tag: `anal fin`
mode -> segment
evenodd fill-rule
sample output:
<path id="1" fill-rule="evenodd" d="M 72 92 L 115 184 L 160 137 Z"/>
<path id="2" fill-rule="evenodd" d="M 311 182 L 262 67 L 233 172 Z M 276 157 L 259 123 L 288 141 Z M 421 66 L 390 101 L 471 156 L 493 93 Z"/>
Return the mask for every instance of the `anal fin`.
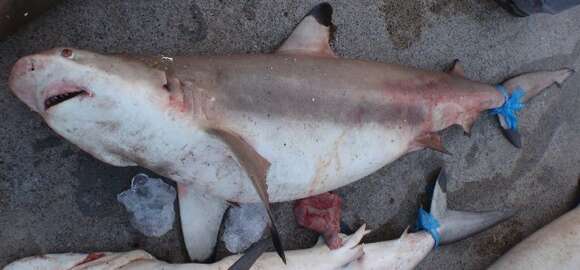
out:
<path id="1" fill-rule="evenodd" d="M 271 237 L 276 251 L 284 263 L 286 262 L 284 251 L 277 228 L 276 228 L 273 214 L 270 205 L 267 183 L 266 184 L 268 170 L 270 166 L 270 162 L 260 155 L 241 135 L 229 130 L 218 128 L 211 128 L 207 131 L 222 139 L 223 142 L 227 144 L 236 157 L 237 160 L 247 173 L 267 211 L 270 222 Z"/>

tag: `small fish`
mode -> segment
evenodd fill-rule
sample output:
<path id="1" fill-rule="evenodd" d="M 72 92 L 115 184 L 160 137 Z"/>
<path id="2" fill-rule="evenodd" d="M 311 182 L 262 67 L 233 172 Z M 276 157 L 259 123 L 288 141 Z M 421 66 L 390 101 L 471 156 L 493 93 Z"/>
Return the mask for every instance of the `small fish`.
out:
<path id="1" fill-rule="evenodd" d="M 57 48 L 22 58 L 16 62 L 10 74 L 9 85 L 15 95 L 40 115 L 53 130 L 99 160 L 117 166 L 142 166 L 177 182 L 184 239 L 191 259 L 203 260 L 212 253 L 223 214 L 230 202 L 248 203 L 261 201 L 267 206 L 275 246 L 283 258 L 283 248 L 278 236 L 269 203 L 304 198 L 336 189 L 365 177 L 407 153 L 427 148 L 447 153 L 437 132 L 452 125 L 461 125 L 467 133 L 479 115 L 486 110 L 503 106 L 506 99 L 494 86 L 466 79 L 458 62 L 450 72 L 435 72 L 377 62 L 340 58 L 329 47 L 332 25 L 332 6 L 323 2 L 307 14 L 288 38 L 274 53 L 218 56 L 133 56 L 105 55 L 72 48 Z M 555 83 L 561 84 L 573 73 L 569 68 L 555 71 L 529 73 L 507 80 L 503 85 L 509 92 L 522 88 L 524 101 Z"/>

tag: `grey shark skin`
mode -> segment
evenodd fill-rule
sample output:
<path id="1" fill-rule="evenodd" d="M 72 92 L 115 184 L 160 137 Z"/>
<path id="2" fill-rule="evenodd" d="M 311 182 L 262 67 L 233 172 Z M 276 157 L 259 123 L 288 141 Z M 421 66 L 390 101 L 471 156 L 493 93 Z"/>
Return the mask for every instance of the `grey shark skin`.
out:
<path id="1" fill-rule="evenodd" d="M 329 48 L 331 6 L 323 3 L 308 14 L 276 52 L 269 54 L 213 56 L 135 56 L 105 55 L 69 48 L 58 48 L 21 58 L 12 68 L 9 84 L 14 94 L 40 115 L 53 130 L 99 160 L 118 166 L 140 165 L 177 182 L 183 231 L 190 256 L 194 259 L 205 259 L 211 254 L 227 202 L 273 202 L 293 200 L 326 192 L 359 180 L 407 153 L 425 148 L 446 152 L 437 131 L 459 123 L 467 132 L 481 112 L 502 105 L 505 98 L 490 85 L 469 80 L 462 76 L 462 67 L 458 64 L 448 73 L 428 71 L 376 62 L 339 58 Z M 573 73 L 569 68 L 553 71 L 530 73 L 509 80 L 504 83 L 509 92 L 522 86 L 527 100 L 554 83 L 562 83 Z"/>

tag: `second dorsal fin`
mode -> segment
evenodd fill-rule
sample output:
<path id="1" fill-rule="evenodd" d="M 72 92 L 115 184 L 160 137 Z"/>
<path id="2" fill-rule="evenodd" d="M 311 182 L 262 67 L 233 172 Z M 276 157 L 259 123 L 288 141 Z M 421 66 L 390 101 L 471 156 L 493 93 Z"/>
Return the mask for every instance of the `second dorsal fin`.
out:
<path id="1" fill-rule="evenodd" d="M 331 33 L 331 29 L 333 28 L 332 19 L 333 10 L 331 5 L 327 3 L 321 3 L 313 8 L 302 20 L 288 38 L 276 52 L 278 53 L 291 54 L 296 54 L 320 56 L 332 57 L 336 57 L 329 44 Z"/>

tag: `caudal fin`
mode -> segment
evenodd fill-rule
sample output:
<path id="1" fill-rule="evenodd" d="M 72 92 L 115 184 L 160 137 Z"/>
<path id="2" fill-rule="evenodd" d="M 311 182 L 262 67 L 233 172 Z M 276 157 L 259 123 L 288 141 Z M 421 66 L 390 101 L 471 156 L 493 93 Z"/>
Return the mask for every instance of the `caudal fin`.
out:
<path id="1" fill-rule="evenodd" d="M 561 86 L 565 80 L 569 78 L 575 71 L 572 69 L 565 68 L 555 71 L 547 71 L 527 73 L 509 79 L 502 84 L 498 86 L 498 90 L 504 94 L 506 101 L 502 107 L 491 110 L 496 113 L 505 136 L 515 147 L 522 148 L 521 136 L 517 128 L 517 118 L 515 113 L 523 107 L 523 104 L 547 88 L 554 84 Z"/>
<path id="2" fill-rule="evenodd" d="M 446 244 L 461 240 L 476 234 L 485 230 L 509 218 L 515 214 L 515 210 L 501 211 L 471 212 L 452 210 L 447 208 L 447 188 L 446 190 L 447 178 L 445 172 L 441 169 L 433 191 L 430 209 L 430 215 L 439 225 L 437 229 L 439 239 L 435 239 L 441 244 Z"/>

